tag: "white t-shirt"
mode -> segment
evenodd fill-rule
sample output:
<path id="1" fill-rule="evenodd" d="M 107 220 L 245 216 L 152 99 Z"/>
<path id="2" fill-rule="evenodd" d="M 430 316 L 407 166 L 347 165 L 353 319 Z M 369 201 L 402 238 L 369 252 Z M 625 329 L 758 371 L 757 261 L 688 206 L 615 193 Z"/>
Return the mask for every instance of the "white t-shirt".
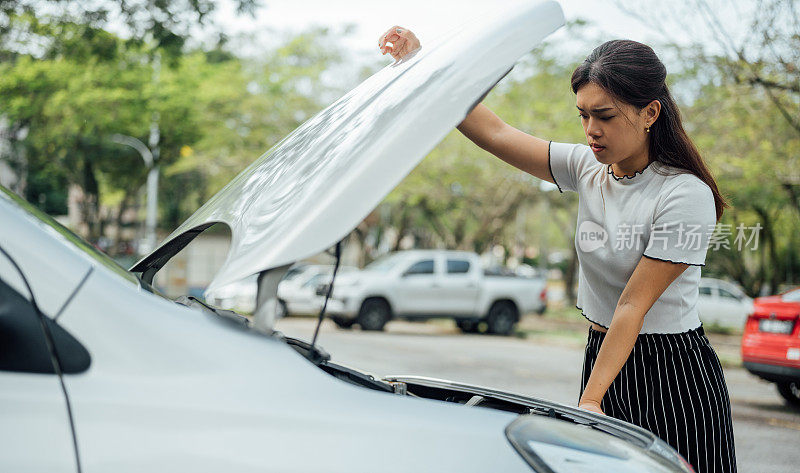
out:
<path id="1" fill-rule="evenodd" d="M 573 191 L 580 195 L 575 240 L 579 264 L 577 307 L 587 319 L 608 328 L 622 292 L 642 256 L 673 262 L 682 262 L 691 265 L 671 283 L 645 315 L 641 333 L 681 333 L 701 326 L 697 311 L 698 289 L 710 237 L 716 223 L 715 201 L 710 187 L 692 173 L 654 161 L 632 176 L 616 177 L 608 165 L 599 163 L 588 145 L 549 142 L 550 171 L 560 191 Z"/>

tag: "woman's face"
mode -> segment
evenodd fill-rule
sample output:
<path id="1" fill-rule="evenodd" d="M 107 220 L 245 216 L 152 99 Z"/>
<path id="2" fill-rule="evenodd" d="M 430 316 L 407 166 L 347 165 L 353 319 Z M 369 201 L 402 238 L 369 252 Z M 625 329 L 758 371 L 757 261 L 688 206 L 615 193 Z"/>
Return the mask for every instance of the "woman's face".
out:
<path id="1" fill-rule="evenodd" d="M 641 110 L 632 105 L 614 100 L 612 96 L 597 84 L 587 83 L 577 91 L 576 102 L 581 122 L 589 145 L 598 161 L 604 164 L 614 164 L 632 157 L 637 157 L 648 152 L 648 136 L 645 129 L 654 122 L 660 110 L 660 103 L 655 100 Z"/>

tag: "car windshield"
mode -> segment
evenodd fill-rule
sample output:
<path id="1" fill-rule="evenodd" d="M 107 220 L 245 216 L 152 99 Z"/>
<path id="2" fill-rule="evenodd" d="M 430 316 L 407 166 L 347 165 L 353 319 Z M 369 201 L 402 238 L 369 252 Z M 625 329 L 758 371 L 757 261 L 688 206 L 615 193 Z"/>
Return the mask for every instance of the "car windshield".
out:
<path id="1" fill-rule="evenodd" d="M 405 259 L 404 255 L 400 253 L 393 253 L 382 257 L 376 260 L 364 268 L 366 270 L 378 272 L 388 272 L 393 268 L 400 262 Z"/>
<path id="2" fill-rule="evenodd" d="M 298 265 L 290 268 L 282 279 L 287 281 L 294 279 L 301 275 L 308 269 L 308 265 Z"/>
<path id="3" fill-rule="evenodd" d="M 314 276 L 303 284 L 303 287 L 311 287 L 326 282 L 330 279 L 330 275 L 326 273 L 324 274 L 318 274 Z"/>
<path id="4" fill-rule="evenodd" d="M 786 293 L 782 296 L 783 301 L 794 302 L 800 302 L 800 288 L 793 290 Z"/>
<path id="5" fill-rule="evenodd" d="M 53 230 L 62 236 L 70 245 L 73 249 L 77 250 L 126 279 L 136 284 L 140 284 L 139 279 L 132 273 L 128 271 L 104 253 L 97 249 L 49 216 L 12 192 L 0 186 L 0 191 L 15 204 L 32 216 L 41 224 Z"/>

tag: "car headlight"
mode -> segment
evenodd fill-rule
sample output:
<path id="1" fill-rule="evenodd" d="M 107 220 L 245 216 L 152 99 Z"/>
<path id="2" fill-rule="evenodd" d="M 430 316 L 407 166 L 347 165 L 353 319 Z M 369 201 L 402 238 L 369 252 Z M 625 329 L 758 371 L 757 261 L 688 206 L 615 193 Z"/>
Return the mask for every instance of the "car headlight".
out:
<path id="1" fill-rule="evenodd" d="M 690 466 L 667 445 L 662 442 L 656 448 L 646 449 L 589 427 L 539 415 L 530 415 L 519 417 L 506 428 L 506 435 L 512 445 L 535 471 L 541 473 L 592 473 L 603 472 L 626 473 L 640 472 L 657 473 L 689 473 L 693 472 Z"/>

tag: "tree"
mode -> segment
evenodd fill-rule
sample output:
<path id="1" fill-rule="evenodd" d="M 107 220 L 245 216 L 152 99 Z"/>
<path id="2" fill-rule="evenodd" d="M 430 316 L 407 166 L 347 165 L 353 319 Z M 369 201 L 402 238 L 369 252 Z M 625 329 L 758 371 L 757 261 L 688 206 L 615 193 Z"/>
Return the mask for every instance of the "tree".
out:
<path id="1" fill-rule="evenodd" d="M 121 150 L 106 139 L 110 131 L 139 137 L 155 117 L 166 115 L 165 122 L 183 125 L 186 132 L 193 133 L 192 123 L 185 121 L 186 107 L 173 107 L 149 84 L 153 59 L 163 55 L 170 66 L 175 66 L 181 57 L 190 30 L 198 24 L 207 24 L 208 14 L 216 7 L 212 1 L 165 1 L 129 0 L 114 2 L 58 0 L 8 0 L 0 3 L 0 66 L 3 72 L 2 88 L 6 101 L 0 108 L 9 155 L 0 158 L 11 162 L 25 183 L 30 175 L 32 187 L 18 186 L 29 199 L 51 210 L 62 210 L 65 184 L 72 186 L 70 192 L 85 218 L 85 234 L 94 240 L 102 233 L 99 197 L 103 188 L 122 190 L 123 202 L 130 199 L 129 185 L 140 177 L 142 166 L 135 163 L 140 159 L 128 150 Z M 167 148 L 189 137 L 168 131 L 161 146 Z M 240 12 L 253 12 L 257 0 L 239 0 L 234 3 Z M 122 19 L 124 39 L 109 30 Z M 47 196 L 61 204 L 54 206 L 41 197 Z"/>
<path id="2" fill-rule="evenodd" d="M 706 84 L 693 104 L 686 109 L 688 120 L 687 127 L 704 157 L 714 171 L 721 190 L 728 194 L 732 208 L 723 215 L 719 230 L 730 229 L 730 247 L 709 251 L 710 271 L 735 278 L 752 295 L 758 295 L 764 286 L 774 291 L 783 281 L 792 280 L 800 253 L 793 237 L 800 229 L 800 221 L 791 209 L 792 201 L 784 186 L 788 162 L 795 158 L 800 150 L 800 139 L 766 94 L 752 89 L 749 85 L 730 79 L 719 83 L 715 81 Z M 734 242 L 737 227 L 741 224 L 750 229 L 759 226 L 758 248 L 753 244 L 741 249 Z"/>
<path id="3" fill-rule="evenodd" d="M 25 150 L 25 167 L 29 175 L 52 174 L 64 181 L 77 184 L 86 196 L 81 202 L 88 226 L 88 234 L 95 237 L 99 234 L 98 221 L 98 199 L 102 179 L 98 174 L 110 169 L 120 180 L 135 178 L 139 169 L 130 153 L 121 153 L 104 138 L 118 130 L 131 135 L 142 135 L 148 127 L 144 115 L 148 101 L 143 93 L 145 78 L 149 78 L 149 74 L 142 74 L 143 65 L 134 60 L 124 61 L 122 67 L 117 61 L 64 59 L 42 60 L 21 56 L 13 62 L 0 65 L 0 93 L 6 98 L 0 112 L 18 127 L 30 130 L 20 144 Z"/>
<path id="4" fill-rule="evenodd" d="M 716 0 L 693 0 L 668 7 L 661 5 L 654 10 L 649 4 L 645 12 L 640 3 L 620 2 L 624 9 L 677 44 L 677 38 L 671 25 L 684 24 L 686 18 L 697 18 L 699 30 L 695 36 L 709 38 L 713 41 L 681 47 L 680 56 L 694 63 L 707 74 L 722 82 L 732 81 L 743 86 L 742 93 L 762 95 L 787 124 L 795 135 L 800 137 L 800 7 L 795 0 L 759 0 L 755 2 L 723 2 Z M 795 153 L 789 158 L 779 179 L 791 205 L 800 217 L 800 161 Z M 734 22 L 724 17 L 724 13 L 735 13 Z M 749 18 L 741 23 L 740 18 Z"/>
<path id="5" fill-rule="evenodd" d="M 174 62 L 166 64 L 155 79 L 151 62 L 152 50 L 129 43 L 104 32 L 93 35 L 105 44 L 116 41 L 111 53 L 99 56 L 80 48 L 48 59 L 22 55 L 0 66 L 0 91 L 7 100 L 0 104 L 0 113 L 18 128 L 28 130 L 15 146 L 24 150 L 14 164 L 37 182 L 47 175 L 50 185 L 29 186 L 26 197 L 34 203 L 57 188 L 64 194 L 68 183 L 78 196 L 83 221 L 80 230 L 94 242 L 103 234 L 108 223 L 120 227 L 125 210 L 136 207 L 146 171 L 138 152 L 110 141 L 113 134 L 124 134 L 146 142 L 154 116 L 160 130 L 160 165 L 168 179 L 161 179 L 161 223 L 166 229 L 174 228 L 214 192 L 259 155 L 323 105 L 318 100 L 321 91 L 330 91 L 318 76 L 339 61 L 338 54 L 321 45 L 330 41 L 328 30 L 312 30 L 294 37 L 256 61 L 244 62 L 220 46 L 214 49 L 189 51 Z"/>
<path id="6" fill-rule="evenodd" d="M 127 38 L 125 45 L 141 47 L 146 43 L 174 58 L 180 56 L 193 28 L 199 25 L 208 25 L 210 16 L 217 6 L 217 2 L 210 0 L 118 0 L 112 1 L 86 0 L 3 0 L 0 5 L 0 60 L 8 60 L 19 54 L 50 56 L 73 54 L 77 49 L 95 56 L 100 52 L 96 35 L 111 31 L 111 27 L 121 20 L 124 25 L 123 36 Z M 238 14 L 253 14 L 260 2 L 256 0 L 234 0 L 232 3 Z"/>
<path id="7" fill-rule="evenodd" d="M 753 296 L 766 290 L 775 292 L 784 281 L 796 281 L 800 257 L 795 237 L 800 215 L 800 29 L 800 12 L 796 1 L 788 0 L 760 0 L 756 2 L 720 2 L 713 0 L 694 0 L 689 2 L 666 5 L 648 5 L 646 11 L 640 4 L 620 2 L 627 11 L 663 35 L 670 43 L 668 47 L 680 61 L 683 70 L 670 74 L 678 77 L 678 88 L 685 91 L 687 128 L 714 172 L 723 192 L 727 193 L 733 207 L 723 217 L 722 226 L 744 224 L 750 227 L 759 224 L 761 232 L 758 251 L 740 251 L 736 248 L 709 251 L 710 271 L 736 279 Z M 674 32 L 687 30 L 686 22 L 693 22 L 694 38 L 703 38 L 711 40 L 682 46 Z"/>
<path id="8" fill-rule="evenodd" d="M 338 92 L 322 81 L 322 73 L 338 65 L 342 59 L 334 48 L 324 46 L 336 43 L 329 30 L 323 28 L 310 30 L 290 38 L 283 44 L 250 62 L 215 51 L 195 54 L 185 60 L 182 67 L 174 72 L 175 80 L 191 80 L 193 84 L 177 87 L 173 94 L 181 97 L 181 91 L 191 90 L 190 96 L 199 136 L 197 140 L 179 152 L 177 160 L 165 168 L 165 175 L 174 186 L 166 189 L 166 212 L 162 223 L 165 228 L 174 228 L 242 170 L 313 114 L 325 106 L 319 97 Z"/>

